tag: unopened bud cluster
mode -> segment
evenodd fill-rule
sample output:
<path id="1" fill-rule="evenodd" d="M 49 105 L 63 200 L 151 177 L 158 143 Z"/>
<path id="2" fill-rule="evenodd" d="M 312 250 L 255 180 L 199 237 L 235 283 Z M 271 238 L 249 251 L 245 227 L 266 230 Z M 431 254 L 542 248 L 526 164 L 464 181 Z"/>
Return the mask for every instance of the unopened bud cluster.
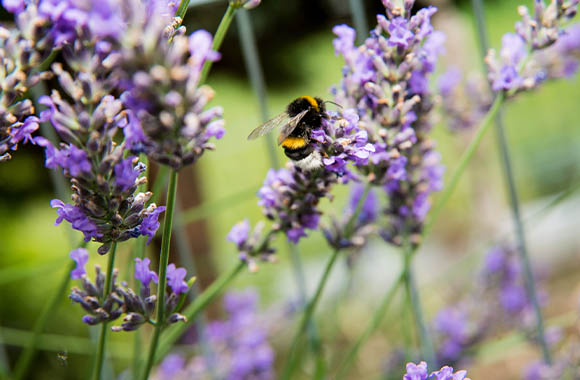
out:
<path id="1" fill-rule="evenodd" d="M 150 259 L 136 259 L 135 270 L 135 279 L 139 281 L 140 287 L 138 294 L 124 283 L 117 285 L 117 271 L 113 270 L 113 278 L 110 292 L 105 294 L 106 275 L 102 271 L 99 266 L 95 266 L 96 276 L 94 284 L 87 276 L 84 268 L 88 260 L 88 252 L 83 249 L 78 249 L 71 252 L 71 258 L 77 262 L 77 267 L 71 274 L 71 278 L 81 280 L 82 288 L 73 288 L 69 298 L 74 302 L 80 304 L 87 313 L 82 319 L 85 323 L 92 325 L 116 320 L 124 315 L 121 325 L 112 327 L 112 331 L 132 331 L 147 323 L 159 323 L 152 320 L 157 303 L 157 297 L 150 291 L 150 282 L 158 283 L 156 273 L 149 270 Z M 170 264 L 167 269 L 168 284 L 170 292 L 164 304 L 166 320 L 161 323 L 170 324 L 187 320 L 184 316 L 178 313 L 181 299 L 190 287 L 184 280 L 187 272 L 182 268 L 176 268 L 174 264 Z"/>

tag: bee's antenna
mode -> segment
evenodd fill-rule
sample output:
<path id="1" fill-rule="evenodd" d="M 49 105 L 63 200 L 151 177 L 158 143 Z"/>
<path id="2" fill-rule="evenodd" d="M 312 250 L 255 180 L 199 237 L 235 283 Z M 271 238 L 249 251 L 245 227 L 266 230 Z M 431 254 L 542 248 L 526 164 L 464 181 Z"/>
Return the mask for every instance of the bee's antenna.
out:
<path id="1" fill-rule="evenodd" d="M 327 100 L 322 102 L 324 104 L 329 103 L 334 105 L 340 108 L 342 108 L 342 106 L 332 101 L 330 101 Z"/>

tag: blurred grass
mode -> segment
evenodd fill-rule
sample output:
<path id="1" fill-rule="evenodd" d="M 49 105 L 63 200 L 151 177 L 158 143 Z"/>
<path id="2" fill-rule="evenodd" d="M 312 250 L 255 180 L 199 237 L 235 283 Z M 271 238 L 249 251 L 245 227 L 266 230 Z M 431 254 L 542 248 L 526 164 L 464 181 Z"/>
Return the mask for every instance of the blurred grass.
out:
<path id="1" fill-rule="evenodd" d="M 215 258 L 222 270 L 234 266 L 237 260 L 233 245 L 225 240 L 225 236 L 236 222 L 248 217 L 252 225 L 263 219 L 252 188 L 257 192 L 270 166 L 265 145 L 262 141 L 246 141 L 246 135 L 260 123 L 258 104 L 246 78 L 218 72 L 209 76 L 209 83 L 216 91 L 215 103 L 224 107 L 227 132 L 224 138 L 216 144 L 218 150 L 206 153 L 200 162 L 203 196 L 208 205 L 217 205 L 224 199 L 246 191 L 247 198 L 236 200 L 229 208 L 213 211 L 208 207 L 204 212 L 210 225 L 210 236 Z M 547 84 L 538 91 L 521 97 L 506 106 L 506 130 L 512 150 L 516 176 L 523 201 L 560 191 L 577 176 L 580 159 L 580 133 L 577 103 L 580 96 L 579 78 Z M 47 290 L 54 288 L 61 275 L 58 264 L 70 251 L 65 225 L 52 227 L 57 214 L 47 204 L 52 197 L 43 196 L 20 207 L 0 198 L 0 274 L 14 276 L 16 272 L 29 271 L 30 277 L 9 282 L 0 281 L 0 322 L 14 328 L 26 328 L 32 325 Z M 495 144 L 490 133 L 433 233 L 437 239 L 458 245 L 465 244 L 466 234 L 486 234 L 485 225 L 480 226 L 486 204 L 478 205 L 473 201 L 480 195 L 491 197 L 492 202 L 503 204 L 505 200 Z M 302 95 L 312 95 L 329 98 L 328 87 L 340 81 L 343 60 L 333 54 L 332 37 L 329 27 L 327 32 L 312 35 L 288 47 L 285 59 L 309 81 L 282 88 L 274 87 L 267 94 L 272 116 L 282 111 L 291 100 Z M 262 264 L 258 274 L 244 274 L 235 282 L 235 286 L 255 286 L 260 292 L 266 305 L 288 294 L 296 295 L 293 285 L 288 287 L 287 247 L 279 243 L 279 264 Z M 521 2 L 510 0 L 490 3 L 486 12 L 492 46 L 499 47 L 502 33 L 512 31 L 517 17 L 516 6 Z M 60 309 L 53 319 L 47 331 L 78 336 L 87 336 L 87 328 L 80 323 L 81 310 L 64 299 Z M 440 123 L 434 130 L 449 176 L 468 140 L 468 136 L 452 134 Z M 461 47 L 464 54 L 461 58 L 465 70 L 481 70 L 474 38 L 474 28 L 468 8 L 461 8 L 456 15 L 460 24 L 469 27 L 462 37 L 469 42 Z M 18 165 L 17 176 L 9 176 L 0 167 L 0 181 L 10 181 L 13 192 L 25 191 L 28 182 L 45 168 L 33 166 L 26 156 L 16 156 L 11 165 Z M 313 231 L 297 246 L 305 261 L 313 263 L 331 254 L 319 231 Z M 347 188 L 335 188 L 336 197 L 332 202 L 323 200 L 321 207 L 339 215 L 342 209 Z M 93 253 L 90 262 L 104 264 L 104 259 Z M 448 21 L 443 10 L 436 22 L 442 25 Z M 120 256 L 127 254 L 131 244 L 122 244 Z M 128 334 L 114 334 L 114 340 L 125 340 Z M 448 63 L 454 61 L 454 55 L 442 59 Z M 283 163 L 287 159 L 279 150 L 279 158 Z M 456 36 L 450 35 L 447 40 L 453 44 Z M 227 38 L 235 38 L 234 27 Z M 10 274 L 6 268 L 18 268 Z M 18 309 L 4 305 L 19 305 Z M 486 223 L 495 224 L 493 218 Z M 119 264 L 128 261 L 120 258 Z"/>

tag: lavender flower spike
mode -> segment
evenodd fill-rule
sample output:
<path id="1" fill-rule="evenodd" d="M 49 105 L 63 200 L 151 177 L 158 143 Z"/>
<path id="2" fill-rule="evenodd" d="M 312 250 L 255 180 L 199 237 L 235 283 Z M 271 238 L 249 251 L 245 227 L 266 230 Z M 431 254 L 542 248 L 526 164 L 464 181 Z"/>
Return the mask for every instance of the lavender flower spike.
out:
<path id="1" fill-rule="evenodd" d="M 77 264 L 76 268 L 72 270 L 70 275 L 73 280 L 79 279 L 86 275 L 85 267 L 88 261 L 89 256 L 87 250 L 83 248 L 78 248 L 70 252 L 70 258 L 74 260 Z"/>
<path id="2" fill-rule="evenodd" d="M 129 149 L 135 153 L 144 152 L 153 160 L 177 170 L 195 162 L 208 150 L 216 149 L 211 140 L 222 138 L 225 132 L 221 106 L 207 107 L 215 92 L 209 87 L 200 83 L 202 69 L 205 61 L 216 61 L 220 57 L 219 53 L 212 50 L 212 35 L 204 30 L 195 31 L 189 36 L 184 35 L 183 26 L 177 30 L 170 28 L 168 33 L 167 24 L 150 16 L 137 17 L 142 13 L 136 5 L 136 15 L 132 17 L 126 37 L 120 40 L 120 53 L 119 59 L 122 69 L 119 73 L 124 92 L 122 96 L 123 103 L 127 107 L 129 119 L 124 131 Z M 140 38 L 144 34 L 153 37 L 149 39 Z M 172 42 L 168 43 L 168 37 L 172 37 Z"/>
<path id="3" fill-rule="evenodd" d="M 417 244 L 430 203 L 430 195 L 441 188 L 442 169 L 439 156 L 435 151 L 436 144 L 428 137 L 433 124 L 433 112 L 434 100 L 429 88 L 429 77 L 433 74 L 438 57 L 444 52 L 443 44 L 446 37 L 440 32 L 434 31 L 430 21 L 436 10 L 435 6 L 421 9 L 413 16 L 410 11 L 415 1 L 406 1 L 403 8 L 395 2 L 384 0 L 385 15 L 377 15 L 377 25 L 362 46 L 354 46 L 353 31 L 344 26 L 337 26 L 332 30 L 338 36 L 334 43 L 336 52 L 344 56 L 345 63 L 342 82 L 333 89 L 336 102 L 352 110 L 358 124 L 364 126 L 368 146 L 367 163 L 360 162 L 355 166 L 372 184 L 383 187 L 390 202 L 385 210 L 387 225 L 379 232 L 385 240 L 396 245 L 402 245 L 403 234 L 409 234 L 412 242 Z"/>

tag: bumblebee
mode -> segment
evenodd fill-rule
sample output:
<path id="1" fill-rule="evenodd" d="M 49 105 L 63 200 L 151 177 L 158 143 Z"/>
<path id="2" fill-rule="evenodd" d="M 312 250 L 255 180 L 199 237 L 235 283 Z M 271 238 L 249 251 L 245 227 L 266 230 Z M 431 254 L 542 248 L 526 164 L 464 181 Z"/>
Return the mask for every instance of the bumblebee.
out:
<path id="1" fill-rule="evenodd" d="M 312 129 L 320 128 L 322 124 L 322 120 L 328 118 L 325 107 L 325 103 L 328 103 L 317 97 L 305 96 L 301 96 L 290 103 L 285 111 L 254 129 L 247 138 L 251 140 L 259 137 L 276 128 L 281 127 L 278 139 L 278 144 L 284 148 L 285 155 L 289 158 L 300 168 L 307 171 L 316 169 L 322 167 L 322 159 L 320 154 L 312 143 L 311 136 Z"/>

